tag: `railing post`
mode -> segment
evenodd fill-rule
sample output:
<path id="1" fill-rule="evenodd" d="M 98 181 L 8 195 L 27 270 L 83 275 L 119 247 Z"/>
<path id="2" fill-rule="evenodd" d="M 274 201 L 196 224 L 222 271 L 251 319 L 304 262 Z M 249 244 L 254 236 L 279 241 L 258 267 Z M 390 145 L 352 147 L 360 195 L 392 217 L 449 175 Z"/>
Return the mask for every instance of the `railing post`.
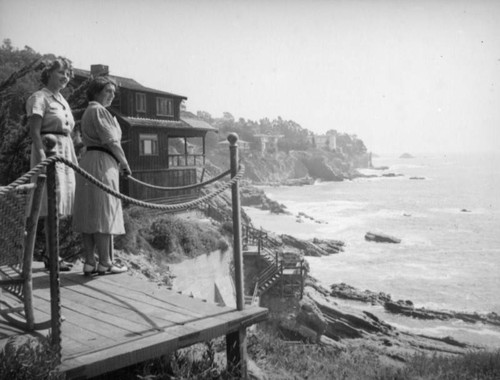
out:
<path id="1" fill-rule="evenodd" d="M 232 207 L 233 229 L 233 247 L 235 271 L 235 277 L 236 299 L 237 310 L 244 310 L 243 266 L 241 238 L 241 212 L 239 188 L 239 183 L 235 182 L 232 186 Z M 247 366 L 246 327 L 239 327 L 237 331 L 230 333 L 226 335 L 226 346 L 228 370 L 231 375 L 243 379 L 248 379 Z M 232 178 L 236 176 L 239 168 L 238 145 L 237 146 L 238 137 L 236 133 L 232 133 L 227 137 L 230 144 L 230 166 Z"/>
<path id="2" fill-rule="evenodd" d="M 236 302 L 238 310 L 243 310 L 244 306 L 243 270 L 242 250 L 241 239 L 241 210 L 239 188 L 239 183 L 237 182 L 232 185 L 232 209 L 234 249 L 235 278 L 236 292 Z M 231 177 L 233 177 L 237 174 L 239 165 L 238 148 L 237 143 L 238 137 L 234 132 L 227 137 L 230 143 L 230 159 Z"/>
<path id="3" fill-rule="evenodd" d="M 300 263 L 300 274 L 301 284 L 300 299 L 303 299 L 304 287 L 304 260 L 302 259 Z"/>
<path id="4" fill-rule="evenodd" d="M 281 289 L 281 298 L 285 297 L 284 296 L 284 284 L 283 267 L 283 261 L 281 261 L 279 271 L 280 275 Z"/>
<path id="5" fill-rule="evenodd" d="M 46 227 L 48 228 L 47 235 L 48 239 L 47 244 L 47 248 L 49 255 L 49 263 L 48 261 L 49 270 L 51 307 L 51 342 L 60 356 L 62 347 L 61 342 L 61 311 L 59 265 L 59 219 L 57 203 L 56 163 L 54 162 L 47 167 L 47 201 L 48 211 Z M 51 135 L 45 135 L 43 140 L 46 150 L 46 156 L 47 158 L 55 155 L 56 138 Z"/>

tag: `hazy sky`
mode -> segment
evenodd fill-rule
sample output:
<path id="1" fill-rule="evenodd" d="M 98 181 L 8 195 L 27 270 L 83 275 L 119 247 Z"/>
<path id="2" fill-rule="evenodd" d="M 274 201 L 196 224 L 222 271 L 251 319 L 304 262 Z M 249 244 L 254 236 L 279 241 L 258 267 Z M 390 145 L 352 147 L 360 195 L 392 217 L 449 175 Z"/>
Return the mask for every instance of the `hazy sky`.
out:
<path id="1" fill-rule="evenodd" d="M 109 65 L 111 74 L 133 78 L 147 86 L 187 96 L 187 109 L 193 112 L 204 110 L 218 118 L 226 111 L 234 116 L 257 121 L 263 117 L 291 120 L 319 134 L 331 129 L 357 135 L 364 140 L 369 150 L 377 153 L 479 151 L 498 151 L 500 136 L 500 0 L 321 0 L 269 0 L 265 1 L 193 0 L 44 0 L 0 0 L 0 39 L 10 38 L 14 47 L 23 48 L 26 44 L 39 53 L 52 53 L 70 58 L 76 68 L 88 69 L 93 62 Z"/>

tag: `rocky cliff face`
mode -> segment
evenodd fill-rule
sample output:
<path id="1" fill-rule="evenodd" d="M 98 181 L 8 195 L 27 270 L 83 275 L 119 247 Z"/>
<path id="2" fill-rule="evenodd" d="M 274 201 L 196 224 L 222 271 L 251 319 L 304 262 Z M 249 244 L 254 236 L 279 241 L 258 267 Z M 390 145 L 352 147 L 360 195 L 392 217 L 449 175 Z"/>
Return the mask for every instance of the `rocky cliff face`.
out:
<path id="1" fill-rule="evenodd" d="M 289 185 L 309 183 L 315 180 L 330 181 L 341 181 L 345 179 L 349 179 L 357 175 L 356 168 L 362 168 L 371 167 L 371 160 L 369 155 L 365 154 L 354 157 L 349 157 L 340 153 L 331 152 L 318 149 L 302 151 L 279 152 L 275 154 L 264 154 L 241 151 L 240 156 L 245 166 L 245 179 L 256 184 L 291 184 Z M 217 167 L 228 167 L 228 157 L 214 156 L 209 157 L 210 162 Z"/>

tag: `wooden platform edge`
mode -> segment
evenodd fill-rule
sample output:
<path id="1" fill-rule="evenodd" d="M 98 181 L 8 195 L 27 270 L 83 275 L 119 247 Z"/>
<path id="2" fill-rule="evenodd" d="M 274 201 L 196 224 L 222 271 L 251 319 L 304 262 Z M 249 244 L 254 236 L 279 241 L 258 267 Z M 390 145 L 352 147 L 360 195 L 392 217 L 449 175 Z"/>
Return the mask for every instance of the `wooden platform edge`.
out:
<path id="1" fill-rule="evenodd" d="M 268 316 L 268 310 L 260 307 L 252 307 L 239 311 L 235 310 L 225 314 L 223 319 L 217 316 L 211 317 L 191 323 L 171 327 L 162 332 L 137 339 L 110 347 L 99 349 L 80 356 L 63 360 L 58 370 L 66 374 L 66 379 L 84 379 L 110 372 L 171 353 L 194 344 L 217 338 L 266 320 Z M 232 319 L 231 314 L 236 314 Z"/>

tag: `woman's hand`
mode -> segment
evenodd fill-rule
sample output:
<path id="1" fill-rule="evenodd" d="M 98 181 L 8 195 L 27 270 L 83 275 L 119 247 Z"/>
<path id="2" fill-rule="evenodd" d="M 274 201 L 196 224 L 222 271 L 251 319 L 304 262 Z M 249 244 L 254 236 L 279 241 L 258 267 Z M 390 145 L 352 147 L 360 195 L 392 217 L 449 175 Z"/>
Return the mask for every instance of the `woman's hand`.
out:
<path id="1" fill-rule="evenodd" d="M 132 174 L 131 170 L 128 164 L 129 163 L 122 164 L 124 163 L 120 164 L 120 173 L 122 176 L 127 177 Z"/>
<path id="2" fill-rule="evenodd" d="M 33 154 L 34 162 L 38 163 L 46 159 L 45 148 L 41 138 L 42 116 L 35 114 L 30 116 L 28 120 L 28 126 L 30 134 L 33 144 Z"/>

